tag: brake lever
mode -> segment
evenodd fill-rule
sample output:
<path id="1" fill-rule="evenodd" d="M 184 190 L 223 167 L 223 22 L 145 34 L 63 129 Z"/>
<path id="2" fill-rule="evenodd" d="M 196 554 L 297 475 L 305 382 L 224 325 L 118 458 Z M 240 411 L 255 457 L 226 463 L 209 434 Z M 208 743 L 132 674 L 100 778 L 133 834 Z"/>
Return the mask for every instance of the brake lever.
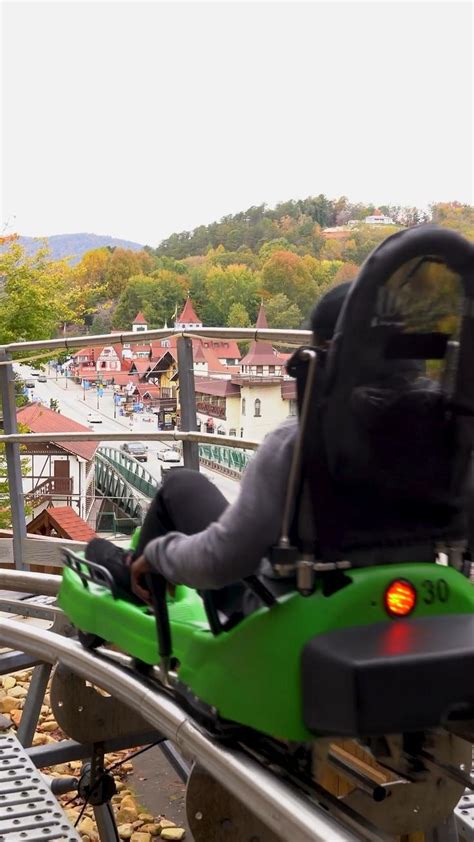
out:
<path id="1" fill-rule="evenodd" d="M 154 610 L 157 633 L 157 638 L 158 650 L 160 657 L 160 667 L 165 685 L 169 685 L 169 673 L 171 666 L 172 644 L 172 639 L 167 600 L 167 581 L 163 576 L 157 573 L 147 573 L 145 577 L 149 592 L 151 596 L 152 606 Z"/>

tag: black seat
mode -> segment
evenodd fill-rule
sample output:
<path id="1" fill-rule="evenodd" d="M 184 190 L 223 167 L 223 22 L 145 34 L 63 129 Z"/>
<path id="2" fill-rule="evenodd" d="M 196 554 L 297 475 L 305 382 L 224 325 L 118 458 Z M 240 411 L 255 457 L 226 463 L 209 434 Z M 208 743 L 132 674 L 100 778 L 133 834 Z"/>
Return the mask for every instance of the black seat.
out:
<path id="1" fill-rule="evenodd" d="M 303 476 L 311 496 L 310 516 L 316 539 L 316 558 L 325 562 L 348 559 L 354 566 L 409 561 L 433 561 L 440 545 L 462 544 L 467 539 L 466 500 L 474 438 L 474 378 L 471 373 L 474 356 L 474 246 L 455 232 L 430 226 L 399 232 L 382 243 L 367 259 L 347 296 L 327 358 L 321 354 L 304 437 Z M 305 389 L 307 363 L 296 353 L 289 370 L 297 379 L 300 406 Z"/>

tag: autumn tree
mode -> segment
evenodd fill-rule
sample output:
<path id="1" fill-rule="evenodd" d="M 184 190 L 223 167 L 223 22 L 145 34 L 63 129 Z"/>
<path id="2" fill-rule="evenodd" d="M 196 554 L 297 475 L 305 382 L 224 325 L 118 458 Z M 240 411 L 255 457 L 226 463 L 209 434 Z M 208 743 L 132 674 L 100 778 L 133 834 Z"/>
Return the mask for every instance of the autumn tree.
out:
<path id="1" fill-rule="evenodd" d="M 90 288 L 83 285 L 81 272 L 65 260 L 51 261 L 47 247 L 40 248 L 33 256 L 27 256 L 20 243 L 13 242 L 8 250 L 0 254 L 0 274 L 3 278 L 0 313 L 0 342 L 5 343 L 21 340 L 44 339 L 53 337 L 57 332 L 68 324 L 82 324 L 87 311 Z"/>
<path id="2" fill-rule="evenodd" d="M 343 252 L 344 259 L 355 263 L 361 265 L 374 248 L 389 236 L 399 230 L 399 227 L 388 225 L 377 225 L 363 224 L 355 228 L 351 233 L 351 238 L 345 244 Z"/>
<path id="3" fill-rule="evenodd" d="M 261 277 L 263 289 L 271 296 L 283 294 L 304 313 L 308 311 L 314 300 L 316 286 L 310 272 L 307 267 L 304 260 L 300 256 L 288 251 L 276 251 L 269 258 L 262 267 Z"/>
<path id="4" fill-rule="evenodd" d="M 474 240 L 474 207 L 456 202 L 451 202 L 447 203 L 438 203 L 431 206 L 432 217 L 434 223 L 456 230 L 472 240 Z"/>
<path id="5" fill-rule="evenodd" d="M 105 248 L 96 249 L 86 252 L 82 257 L 78 265 L 79 270 L 88 283 L 95 286 L 105 287 L 107 279 L 107 272 L 111 257 L 110 249 Z"/>
<path id="6" fill-rule="evenodd" d="M 129 278 L 139 275 L 145 275 L 151 273 L 155 267 L 155 262 L 153 256 L 143 251 L 137 252 L 122 248 L 115 248 L 111 254 L 109 262 L 106 271 L 107 295 L 113 299 L 117 299 L 125 288 Z"/>
<path id="7" fill-rule="evenodd" d="M 339 268 L 334 275 L 333 280 L 334 285 L 354 280 L 357 276 L 359 271 L 359 267 L 355 263 L 349 262 L 344 262 Z"/>

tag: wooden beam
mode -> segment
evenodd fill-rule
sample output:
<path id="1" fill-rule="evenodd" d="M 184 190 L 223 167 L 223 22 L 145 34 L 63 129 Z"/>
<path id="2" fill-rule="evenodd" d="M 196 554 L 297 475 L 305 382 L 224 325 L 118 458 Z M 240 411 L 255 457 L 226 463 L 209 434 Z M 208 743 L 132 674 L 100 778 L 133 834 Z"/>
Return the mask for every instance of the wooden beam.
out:
<path id="1" fill-rule="evenodd" d="M 23 562 L 29 569 L 38 568 L 46 572 L 46 568 L 62 568 L 62 548 L 68 548 L 79 552 L 84 550 L 86 543 L 67 539 L 61 539 L 36 535 L 30 535 L 23 543 Z M 13 538 L 11 530 L 0 530 L 0 567 L 10 568 L 14 566 L 13 555 Z"/>

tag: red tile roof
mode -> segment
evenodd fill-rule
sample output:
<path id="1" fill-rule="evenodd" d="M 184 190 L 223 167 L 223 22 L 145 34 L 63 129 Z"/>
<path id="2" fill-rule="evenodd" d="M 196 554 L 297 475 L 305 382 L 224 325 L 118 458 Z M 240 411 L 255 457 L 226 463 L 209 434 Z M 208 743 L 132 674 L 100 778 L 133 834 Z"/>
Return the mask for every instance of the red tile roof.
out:
<path id="1" fill-rule="evenodd" d="M 78 432 L 90 432 L 89 428 L 75 421 L 40 404 L 36 403 L 21 408 L 17 413 L 17 421 L 28 428 L 30 432 L 37 433 Z M 89 461 L 93 459 L 98 445 L 96 441 L 80 441 L 74 442 L 62 441 L 57 443 L 57 447 Z"/>
<path id="2" fill-rule="evenodd" d="M 51 524 L 58 532 L 62 533 L 61 537 L 74 540 L 87 542 L 97 535 L 86 522 L 69 506 L 63 506 L 61 507 L 54 507 L 47 509 L 48 518 Z"/>
<path id="3" fill-rule="evenodd" d="M 194 353 L 194 361 L 200 363 L 207 363 L 209 373 L 231 373 L 227 366 L 222 364 L 218 359 L 216 351 L 209 348 L 206 348 L 201 345 L 197 349 L 193 349 Z M 233 370 L 235 374 L 235 366 Z"/>
<path id="4" fill-rule="evenodd" d="M 150 360 L 141 358 L 133 359 L 130 371 L 137 371 L 140 375 L 146 373 L 151 367 Z"/>
<path id="5" fill-rule="evenodd" d="M 150 344 L 135 344 L 131 343 L 131 349 L 132 353 L 145 352 L 149 353 L 151 349 Z"/>
<path id="6" fill-rule="evenodd" d="M 187 324 L 191 324 L 202 325 L 202 323 L 195 312 L 190 298 L 188 297 L 186 301 L 182 311 L 180 315 L 176 321 L 176 324 L 183 323 Z"/>
<path id="7" fill-rule="evenodd" d="M 235 384 L 228 380 L 213 378 L 208 379 L 196 377 L 195 380 L 195 389 L 198 394 L 221 396 L 227 396 L 231 397 L 240 395 L 240 386 Z"/>
<path id="8" fill-rule="evenodd" d="M 147 321 L 144 316 L 142 312 L 140 311 L 136 316 L 132 324 L 147 324 Z"/>
<path id="9" fill-rule="evenodd" d="M 217 358 L 224 358 L 228 359 L 231 358 L 240 360 L 241 357 L 241 353 L 237 343 L 235 340 L 223 340 L 207 339 L 208 338 L 201 340 L 203 346 L 211 348 L 216 354 Z"/>
<path id="10" fill-rule="evenodd" d="M 149 385 L 145 384 L 137 384 L 136 388 L 136 392 L 142 397 L 147 395 L 151 398 L 160 398 L 160 387 L 156 385 L 150 384 Z"/>
<path id="11" fill-rule="evenodd" d="M 125 386 L 129 383 L 138 383 L 138 374 L 132 374 L 126 371 L 121 372 L 113 372 L 114 381 L 114 385 Z"/>

